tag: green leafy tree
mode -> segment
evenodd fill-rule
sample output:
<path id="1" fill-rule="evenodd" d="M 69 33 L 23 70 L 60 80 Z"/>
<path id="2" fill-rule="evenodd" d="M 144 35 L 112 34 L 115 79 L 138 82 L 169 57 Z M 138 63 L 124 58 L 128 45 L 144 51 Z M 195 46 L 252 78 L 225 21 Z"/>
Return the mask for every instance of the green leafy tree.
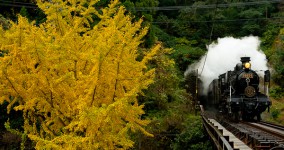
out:
<path id="1" fill-rule="evenodd" d="M 143 96 L 139 97 L 139 101 L 145 105 L 146 114 L 142 117 L 152 119 L 151 123 L 147 125 L 147 129 L 156 136 L 153 138 L 146 137 L 141 135 L 137 137 L 136 149 L 169 149 L 171 144 L 173 144 L 175 135 L 179 134 L 181 129 L 181 125 L 184 121 L 188 114 L 192 112 L 191 98 L 189 94 L 185 90 L 180 87 L 181 83 L 181 78 L 179 70 L 176 65 L 175 61 L 169 56 L 175 51 L 167 48 L 161 48 L 158 52 L 155 58 L 151 62 L 150 66 L 156 68 L 155 73 L 155 80 L 154 84 L 150 85 L 149 87 Z"/>
<path id="2" fill-rule="evenodd" d="M 152 26 L 151 22 L 153 22 L 153 15 L 155 15 L 155 11 L 141 11 L 141 6 L 142 8 L 147 7 L 157 7 L 159 3 L 158 0 L 125 0 L 121 1 L 124 2 L 121 4 L 125 5 L 128 10 L 129 11 L 137 18 L 141 18 L 141 16 L 144 20 L 145 21 L 141 24 L 144 26 L 148 26 L 149 27 L 149 31 L 147 35 L 145 36 L 143 40 L 146 41 L 143 43 L 143 47 L 147 47 L 148 48 L 154 45 L 155 41 L 156 41 Z"/>
<path id="3" fill-rule="evenodd" d="M 176 38 L 175 41 L 176 45 L 174 47 L 175 51 L 172 56 L 176 61 L 177 65 L 179 68 L 179 70 L 183 70 L 184 71 L 187 69 L 188 65 L 193 63 L 198 60 L 199 60 L 200 57 L 205 54 L 205 51 L 202 49 L 198 47 L 194 46 L 198 42 L 195 40 L 189 41 L 185 38 Z"/>
<path id="4" fill-rule="evenodd" d="M 280 31 L 278 36 L 275 41 L 274 45 L 271 50 L 270 50 L 273 55 L 272 55 L 270 59 L 272 63 L 273 67 L 275 71 L 274 76 L 274 80 L 277 81 L 277 84 L 280 85 L 281 88 L 284 88 L 284 79 L 283 81 L 284 75 L 284 29 L 283 27 Z"/>

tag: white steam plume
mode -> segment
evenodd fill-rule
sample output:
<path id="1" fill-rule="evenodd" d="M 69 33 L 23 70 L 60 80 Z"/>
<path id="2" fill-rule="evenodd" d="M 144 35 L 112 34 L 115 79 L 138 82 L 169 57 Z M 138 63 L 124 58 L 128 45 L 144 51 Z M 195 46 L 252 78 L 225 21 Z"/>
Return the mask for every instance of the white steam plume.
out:
<path id="1" fill-rule="evenodd" d="M 238 39 L 231 37 L 219 38 L 217 43 L 213 43 L 208 46 L 207 58 L 205 64 L 204 63 L 206 56 L 203 56 L 199 62 L 188 67 L 185 73 L 185 75 L 194 70 L 198 69 L 199 76 L 202 70 L 201 78 L 203 84 L 205 95 L 209 85 L 213 79 L 218 78 L 219 75 L 225 73 L 226 71 L 233 70 L 237 63 L 240 63 L 240 57 L 250 57 L 251 61 L 251 68 L 259 73 L 257 74 L 263 75 L 263 71 L 257 71 L 260 70 L 268 70 L 267 63 L 265 54 L 259 49 L 260 41 L 258 37 L 250 36 L 249 37 L 245 37 Z M 204 65 L 204 69 L 203 66 Z M 202 69 L 203 68 L 203 72 Z"/>

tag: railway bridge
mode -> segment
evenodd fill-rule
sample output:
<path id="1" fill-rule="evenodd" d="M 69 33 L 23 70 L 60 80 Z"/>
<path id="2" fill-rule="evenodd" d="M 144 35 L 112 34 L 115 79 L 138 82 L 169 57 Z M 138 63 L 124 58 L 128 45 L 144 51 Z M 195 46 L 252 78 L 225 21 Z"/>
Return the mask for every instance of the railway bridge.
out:
<path id="1" fill-rule="evenodd" d="M 205 130 L 214 144 L 216 149 L 221 150 L 284 150 L 284 126 L 281 126 L 269 123 L 261 122 L 254 123 L 252 122 L 243 122 L 241 121 L 237 123 L 224 120 L 219 118 L 212 117 L 212 113 L 209 114 L 208 112 L 204 111 L 202 106 L 200 106 L 201 110 L 201 116 L 203 120 L 203 126 Z"/>

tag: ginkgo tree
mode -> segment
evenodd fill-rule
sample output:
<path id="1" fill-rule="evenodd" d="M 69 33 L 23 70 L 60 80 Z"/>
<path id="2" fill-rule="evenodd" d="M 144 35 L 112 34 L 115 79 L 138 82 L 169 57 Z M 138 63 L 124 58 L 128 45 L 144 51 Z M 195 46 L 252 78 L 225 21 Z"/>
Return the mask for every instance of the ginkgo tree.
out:
<path id="1" fill-rule="evenodd" d="M 139 105 L 136 96 L 153 82 L 154 70 L 147 68 L 146 64 L 154 57 L 161 46 L 157 45 L 144 53 L 143 58 L 138 60 L 138 49 L 143 37 L 147 32 L 147 28 L 141 26 L 142 20 L 134 21 L 126 12 L 125 8 L 121 6 L 118 0 L 112 0 L 106 9 L 93 7 L 99 0 L 58 0 L 44 1 L 38 0 L 37 4 L 45 13 L 47 18 L 44 23 L 37 25 L 33 22 L 29 22 L 26 18 L 19 16 L 17 22 L 12 22 L 9 30 L 0 29 L 0 50 L 7 52 L 0 59 L 0 90 L 1 104 L 5 101 L 9 102 L 8 111 L 12 109 L 24 112 L 24 133 L 35 142 L 35 149 L 116 149 L 120 148 L 125 149 L 132 147 L 134 143 L 131 139 L 129 132 L 141 131 L 145 134 L 151 136 L 144 128 L 150 121 L 141 119 L 143 112 L 143 105 Z M 93 16 L 99 17 L 99 22 L 94 23 Z M 15 107 L 15 103 L 20 104 Z"/>

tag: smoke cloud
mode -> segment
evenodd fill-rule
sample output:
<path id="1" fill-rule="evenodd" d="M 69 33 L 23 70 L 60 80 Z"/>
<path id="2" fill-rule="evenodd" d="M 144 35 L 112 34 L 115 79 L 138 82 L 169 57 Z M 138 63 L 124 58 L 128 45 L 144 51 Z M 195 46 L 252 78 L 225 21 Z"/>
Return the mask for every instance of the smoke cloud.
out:
<path id="1" fill-rule="evenodd" d="M 266 57 L 264 53 L 259 49 L 260 45 L 260 41 L 258 37 L 252 36 L 248 36 L 250 37 L 245 37 L 238 39 L 232 37 L 218 38 L 217 43 L 213 43 L 208 46 L 208 50 L 207 55 L 203 56 L 199 62 L 188 67 L 185 73 L 185 75 L 194 70 L 198 69 L 199 75 L 203 83 L 204 90 L 204 94 L 206 94 L 209 85 L 213 79 L 218 78 L 219 75 L 225 73 L 226 71 L 233 70 L 237 63 L 240 63 L 240 57 L 250 57 L 251 61 L 251 68 L 256 71 L 259 75 L 263 76 L 263 71 L 268 69 Z"/>

